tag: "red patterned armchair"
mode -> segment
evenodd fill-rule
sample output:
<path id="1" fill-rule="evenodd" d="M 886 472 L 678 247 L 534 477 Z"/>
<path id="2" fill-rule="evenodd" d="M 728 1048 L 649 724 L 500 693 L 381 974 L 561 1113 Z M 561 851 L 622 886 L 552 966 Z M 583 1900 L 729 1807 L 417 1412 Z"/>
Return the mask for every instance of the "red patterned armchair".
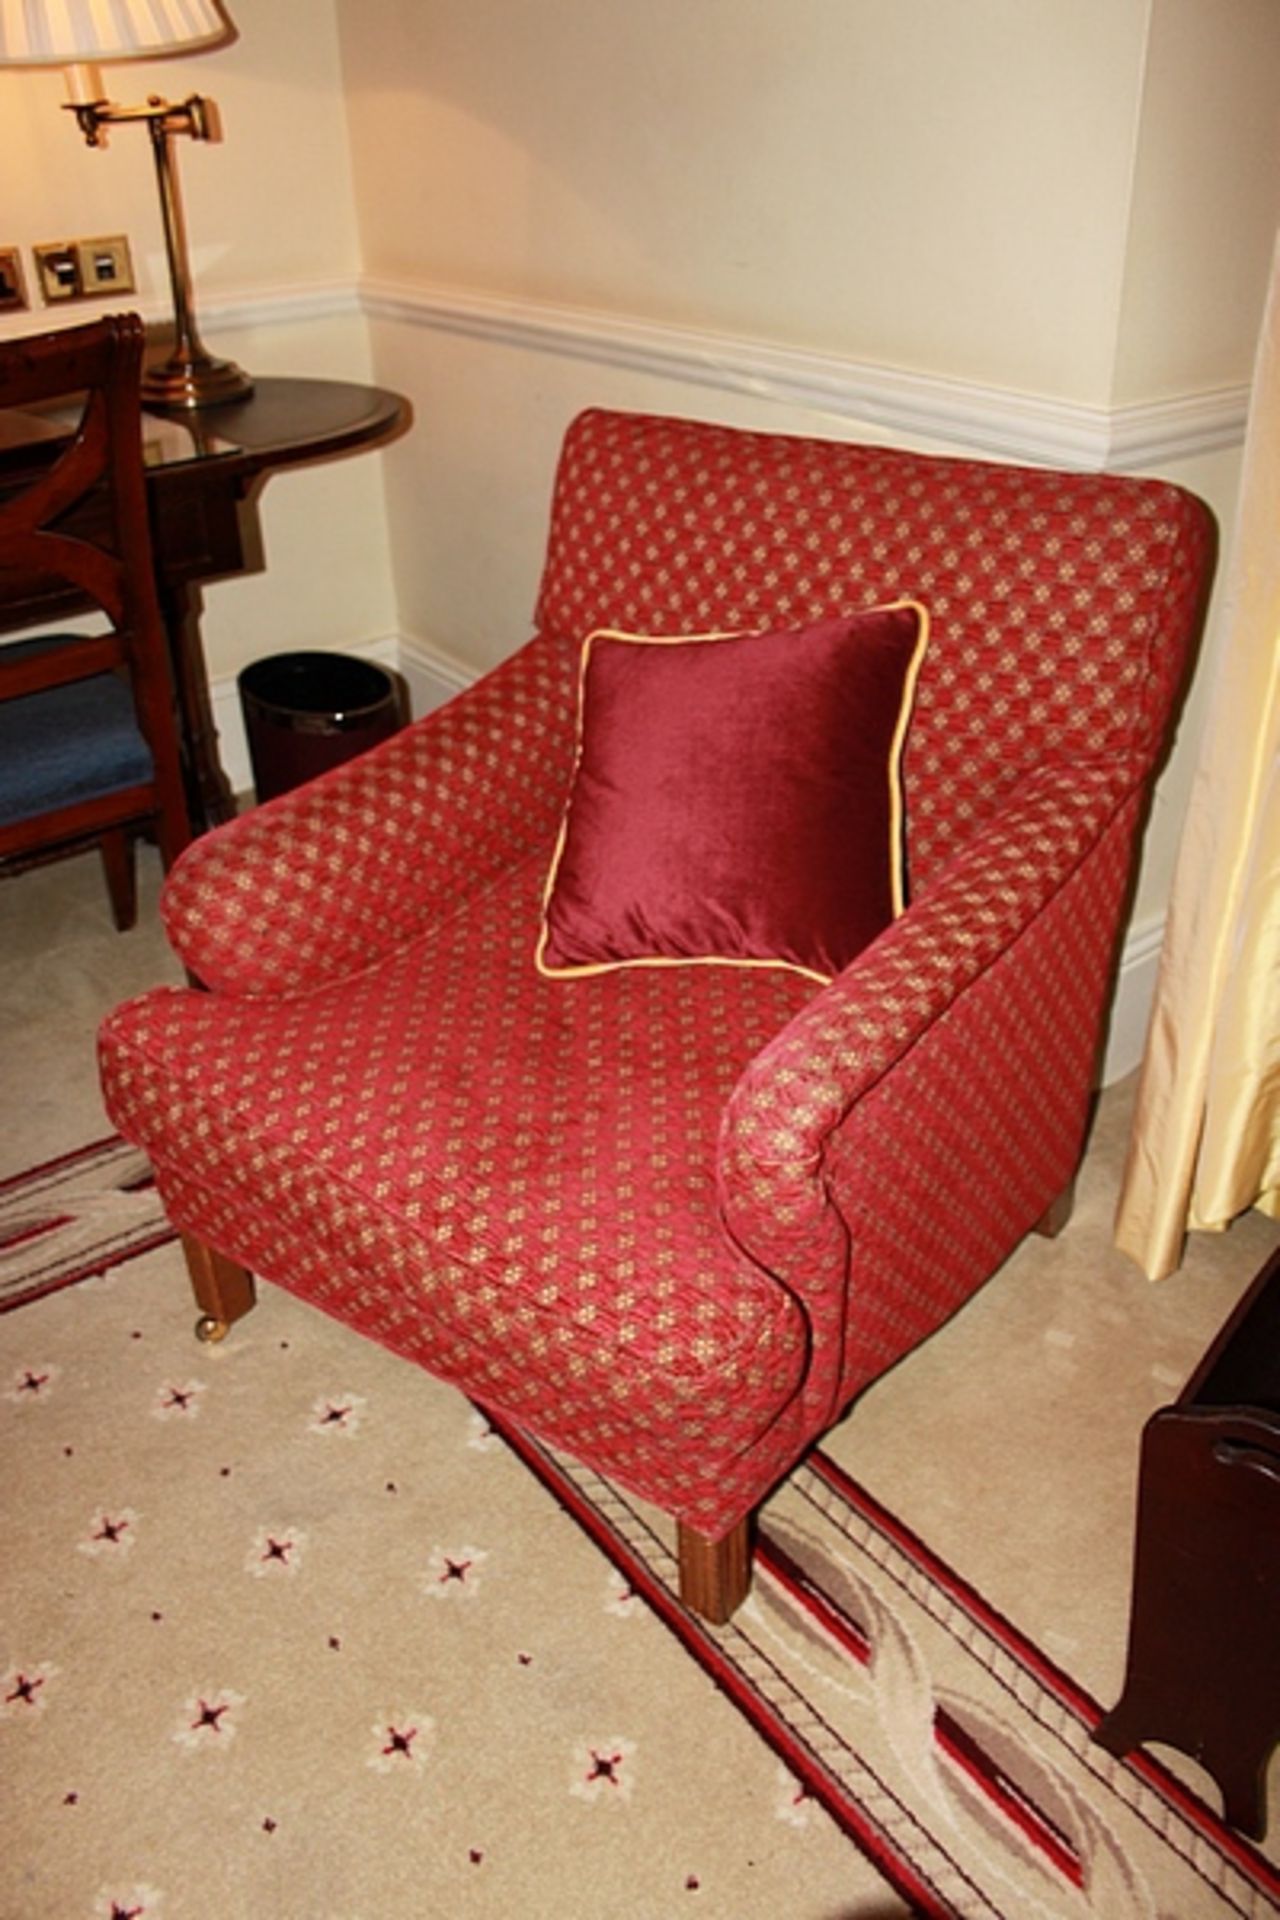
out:
<path id="1" fill-rule="evenodd" d="M 945 1321 L 1069 1191 L 1080 1153 L 1135 841 L 1212 563 L 1210 517 L 1195 499 L 1166 483 L 1028 469 L 594 410 L 572 424 L 561 455 L 534 638 L 476 686 L 371 753 L 197 841 L 169 876 L 162 909 L 172 944 L 206 990 L 159 989 L 116 1010 L 100 1035 L 104 1086 L 113 1123 L 149 1155 L 170 1217 L 182 1232 L 207 1337 L 252 1306 L 254 1273 L 284 1286 L 646 1497 L 676 1518 L 685 1603 L 724 1619 L 747 1590 L 751 1511 L 865 1385 Z M 664 636 L 784 631 L 906 598 L 927 608 L 929 629 L 901 765 L 910 902 L 827 983 L 791 965 L 624 965 L 556 976 L 538 963 L 543 902 L 576 762 L 581 643 L 594 628 Z"/>

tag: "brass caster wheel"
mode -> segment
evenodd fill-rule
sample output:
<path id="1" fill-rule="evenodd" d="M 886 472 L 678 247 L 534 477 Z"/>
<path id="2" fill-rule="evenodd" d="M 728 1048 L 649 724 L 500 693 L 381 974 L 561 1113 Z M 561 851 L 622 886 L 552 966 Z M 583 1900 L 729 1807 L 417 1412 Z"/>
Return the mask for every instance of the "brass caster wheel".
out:
<path id="1" fill-rule="evenodd" d="M 212 1344 L 222 1341 L 228 1332 L 228 1322 L 206 1315 L 197 1320 L 195 1327 L 195 1336 L 201 1343 Z"/>

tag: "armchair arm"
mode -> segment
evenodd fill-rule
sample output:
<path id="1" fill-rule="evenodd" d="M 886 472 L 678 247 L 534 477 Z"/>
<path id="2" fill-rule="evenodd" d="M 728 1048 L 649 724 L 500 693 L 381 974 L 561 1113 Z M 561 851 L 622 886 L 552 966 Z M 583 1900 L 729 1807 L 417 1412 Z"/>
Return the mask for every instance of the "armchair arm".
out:
<path id="1" fill-rule="evenodd" d="M 555 834 L 568 782 L 573 746 L 573 662 L 554 644 L 538 637 L 472 687 L 377 748 L 199 838 L 175 865 L 163 890 L 162 914 L 170 942 L 191 972 L 211 989 L 242 993 L 297 991 L 358 969 L 407 941 Z"/>
<path id="2" fill-rule="evenodd" d="M 1130 762 L 1048 767 L 1020 788 L 927 892 L 757 1054 L 734 1090 L 722 1120 L 718 1173 L 722 1216 L 739 1248 L 784 1281 L 804 1302 L 813 1326 L 811 1395 L 821 1421 L 834 1417 L 855 1387 L 920 1339 L 990 1273 L 1071 1177 L 1080 1143 L 1139 801 L 1140 780 Z M 876 1322 L 849 1351 L 850 1297 L 866 1280 Z"/>

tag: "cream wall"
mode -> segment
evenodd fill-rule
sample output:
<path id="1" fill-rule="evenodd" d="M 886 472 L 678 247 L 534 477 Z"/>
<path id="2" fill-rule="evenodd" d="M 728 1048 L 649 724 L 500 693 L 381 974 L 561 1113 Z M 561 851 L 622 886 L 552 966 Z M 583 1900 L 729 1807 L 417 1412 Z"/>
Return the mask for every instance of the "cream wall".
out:
<path id="1" fill-rule="evenodd" d="M 1273 0 L 1154 0 L 1146 49 L 1140 116 L 1137 125 L 1112 397 L 1119 404 L 1161 396 L 1205 392 L 1249 374 L 1262 313 L 1280 207 L 1280 9 Z"/>
<path id="2" fill-rule="evenodd" d="M 366 380 L 372 377 L 368 335 L 356 294 L 359 244 L 335 20 L 329 0 L 230 0 L 240 38 L 227 50 L 195 58 L 103 69 L 112 96 L 128 105 L 158 91 L 179 98 L 200 90 L 217 101 L 225 133 L 220 144 L 176 143 L 202 333 L 211 350 L 228 354 L 256 374 L 300 374 Z M 32 311 L 0 317 L 0 339 L 85 318 L 118 304 L 136 306 L 150 319 L 171 314 L 158 202 L 147 136 L 141 127 L 114 129 L 105 152 L 89 150 L 60 106 L 65 88 L 57 71 L 0 71 L 0 244 L 22 248 Z M 262 497 L 267 572 L 209 586 L 203 630 L 211 675 L 224 705 L 234 709 L 234 673 L 247 659 L 288 646 L 365 644 L 395 634 L 396 618 L 380 460 L 378 454 L 294 471 L 268 482 Z M 37 242 L 120 232 L 129 237 L 137 282 L 137 297 L 48 309 L 32 287 L 30 247 Z"/>
<path id="3" fill-rule="evenodd" d="M 1272 236 L 1280 219 L 1280 8 L 1271 0 L 818 0 L 652 0 L 644 8 L 599 0 L 338 0 L 374 365 L 419 403 L 419 432 L 392 455 L 391 520 L 401 621 L 409 635 L 483 666 L 509 650 L 531 602 L 550 463 L 566 417 L 598 397 L 834 432 L 867 432 L 1018 457 L 1142 467 L 1194 482 L 1189 460 L 1237 449 Z M 1210 462 L 1210 503 L 1229 515 L 1235 470 Z"/>
<path id="4" fill-rule="evenodd" d="M 593 0 L 340 0 L 365 273 L 758 338 L 1014 390 L 1104 406 L 1239 380 L 1250 358 L 1279 196 L 1280 11 L 1271 0 L 792 0 L 651 0 L 643 8 Z"/>
<path id="5" fill-rule="evenodd" d="M 870 0 L 651 0 L 639 7 L 608 0 L 514 0 L 341 0 L 366 271 L 394 278 L 427 274 L 444 283 L 755 336 L 1028 389 L 1105 400 L 1123 265 L 1127 196 L 1147 9 L 1131 0 Z"/>
<path id="6" fill-rule="evenodd" d="M 225 137 L 218 143 L 178 142 L 179 165 L 200 294 L 209 299 L 261 289 L 340 280 L 357 270 L 359 251 L 333 8 L 306 0 L 230 0 L 240 37 L 230 47 L 199 57 L 103 68 L 111 96 L 130 104 L 155 92 L 178 98 L 199 90 L 212 96 L 220 108 Z M 58 69 L 0 70 L 0 219 L 4 242 L 33 243 L 72 234 L 117 231 L 125 215 L 143 298 L 165 292 L 163 244 L 147 136 L 142 128 L 115 128 L 104 151 L 89 150 L 61 106 L 66 94 Z"/>
<path id="7" fill-rule="evenodd" d="M 554 453 L 568 417 L 597 401 L 1035 460 L 1160 472 L 1204 494 L 1229 536 L 1252 357 L 1280 203 L 1280 8 L 1271 0 L 797 0 L 784 9 L 773 0 L 466 0 L 338 0 L 373 359 L 380 378 L 414 396 L 419 430 L 388 455 L 390 525 L 403 641 L 410 655 L 473 672 L 507 654 L 529 629 Z M 1212 625 L 1171 760 L 1157 789 L 1126 946 L 1137 997 L 1121 1067 L 1134 1059 L 1218 637 Z"/>

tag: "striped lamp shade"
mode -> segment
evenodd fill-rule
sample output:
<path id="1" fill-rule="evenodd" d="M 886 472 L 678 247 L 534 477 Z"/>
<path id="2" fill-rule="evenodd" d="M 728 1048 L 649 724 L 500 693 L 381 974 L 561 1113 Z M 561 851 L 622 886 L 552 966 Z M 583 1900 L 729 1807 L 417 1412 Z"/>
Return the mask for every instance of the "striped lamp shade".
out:
<path id="1" fill-rule="evenodd" d="M 50 66 L 140 59 L 205 51 L 232 41 L 236 33 L 219 0 L 0 0 L 0 65 Z"/>

